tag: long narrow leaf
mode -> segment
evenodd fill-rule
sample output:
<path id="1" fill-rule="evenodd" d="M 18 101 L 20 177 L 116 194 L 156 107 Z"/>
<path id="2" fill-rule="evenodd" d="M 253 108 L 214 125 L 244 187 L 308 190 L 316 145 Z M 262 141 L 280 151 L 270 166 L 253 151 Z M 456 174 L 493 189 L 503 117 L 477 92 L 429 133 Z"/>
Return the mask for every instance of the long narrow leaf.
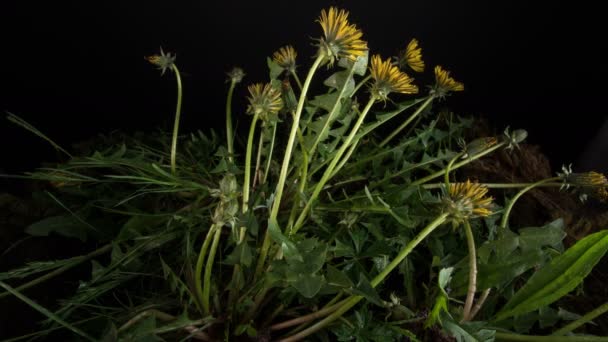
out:
<path id="1" fill-rule="evenodd" d="M 32 300 L 10 286 L 1 281 L 0 282 L 0 286 L 28 305 L 42 314 L 66 328 L 90 341 L 96 341 L 96 340 L 84 332 L 65 321 L 47 309 L 41 306 Z"/>
<path id="2" fill-rule="evenodd" d="M 563 254 L 556 258 L 548 265 L 536 272 L 528 281 L 495 316 L 494 320 L 499 321 L 509 317 L 519 315 L 530 312 L 552 303 L 576 288 L 590 272 L 608 249 L 608 229 L 590 235 L 581 240 L 571 247 Z"/>

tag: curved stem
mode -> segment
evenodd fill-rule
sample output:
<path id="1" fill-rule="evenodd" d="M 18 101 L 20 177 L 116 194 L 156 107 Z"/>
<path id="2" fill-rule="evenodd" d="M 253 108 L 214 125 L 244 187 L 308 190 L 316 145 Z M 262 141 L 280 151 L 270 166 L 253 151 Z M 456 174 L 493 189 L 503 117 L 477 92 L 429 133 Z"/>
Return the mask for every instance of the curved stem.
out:
<path id="1" fill-rule="evenodd" d="M 296 82 L 298 86 L 300 91 L 302 91 L 303 87 L 301 82 L 297 74 L 293 71 L 291 72 L 290 72 Z"/>
<path id="2" fill-rule="evenodd" d="M 244 175 L 243 188 L 243 195 L 242 212 L 245 213 L 248 211 L 248 206 L 250 189 L 251 167 L 251 159 L 253 143 L 256 125 L 259 115 L 256 113 L 254 116 L 250 126 L 247 145 L 246 150 L 246 154 Z"/>
<path id="3" fill-rule="evenodd" d="M 464 225 L 467 242 L 469 257 L 469 281 L 467 295 L 463 311 L 463 317 L 460 323 L 464 322 L 469 321 L 471 317 L 471 311 L 473 304 L 475 293 L 476 292 L 477 278 L 476 250 L 474 238 L 471 227 L 468 221 L 464 221 Z"/>
<path id="4" fill-rule="evenodd" d="M 367 83 L 372 77 L 370 73 L 369 75 L 368 75 L 360 81 L 360 83 L 356 85 L 350 97 L 352 98 L 358 91 L 361 87 Z"/>
<path id="5" fill-rule="evenodd" d="M 298 129 L 298 137 L 302 150 L 302 163 L 300 167 L 300 176 L 298 188 L 299 193 L 295 198 L 293 202 L 291 212 L 287 224 L 288 230 L 291 230 L 296 213 L 297 208 L 299 207 L 301 202 L 299 194 L 303 193 L 305 189 L 307 181 L 307 174 L 309 161 L 308 154 L 305 148 L 304 139 L 300 129 Z"/>
<path id="6" fill-rule="evenodd" d="M 344 83 L 338 93 L 336 100 L 333 105 L 331 110 L 328 115 L 324 125 L 321 130 L 321 131 L 317 136 L 309 152 L 312 160 L 315 155 L 317 146 L 322 141 L 320 140 L 325 139 L 331 125 L 342 107 L 342 101 L 341 101 L 345 94 L 347 87 L 349 79 L 351 79 L 354 73 L 354 68 L 355 64 L 353 63 L 349 69 L 349 73 Z"/>
<path id="7" fill-rule="evenodd" d="M 417 245 L 421 242 L 431 233 L 438 227 L 446 221 L 448 214 L 444 213 L 437 217 L 424 228 L 415 238 L 411 240 L 387 266 L 375 277 L 370 282 L 373 287 L 375 287 L 383 281 L 389 273 L 401 263 Z"/>
<path id="8" fill-rule="evenodd" d="M 172 139 L 171 152 L 171 171 L 174 175 L 176 171 L 176 157 L 177 141 L 181 111 L 182 97 L 182 85 L 180 73 L 176 65 L 172 63 L 172 68 L 176 76 L 177 84 L 177 102 L 174 123 Z"/>
<path id="9" fill-rule="evenodd" d="M 446 221 L 448 214 L 443 213 L 425 227 L 416 237 L 407 244 L 393 260 L 389 263 L 385 269 L 372 279 L 371 284 L 374 288 L 385 279 L 405 258 L 412 250 L 432 232 L 438 227 Z M 359 296 L 351 296 L 345 300 L 343 305 L 338 309 L 324 319 L 318 322 L 312 326 L 292 336 L 280 340 L 280 342 L 291 342 L 298 341 L 322 329 L 335 320 L 339 318 L 347 311 L 358 303 L 358 302 L 365 297 Z"/>
<path id="10" fill-rule="evenodd" d="M 597 317 L 607 312 L 608 312 L 608 301 L 600 306 L 574 321 L 559 329 L 552 333 L 553 336 L 557 336 L 564 335 L 591 321 Z"/>
<path id="11" fill-rule="evenodd" d="M 405 121 L 386 138 L 378 145 L 379 149 L 385 145 L 391 140 L 400 132 L 406 127 L 433 101 L 435 97 L 430 95 L 424 103 Z"/>
<path id="12" fill-rule="evenodd" d="M 253 178 L 253 182 L 252 189 L 255 189 L 259 179 L 261 183 L 260 177 L 260 175 L 261 169 L 260 171 L 261 161 L 261 153 L 263 148 L 263 144 L 264 136 L 267 131 L 267 127 L 263 125 L 263 127 L 262 131 L 259 136 L 258 146 L 256 160 L 256 165 Z"/>
<path id="13" fill-rule="evenodd" d="M 196 292 L 198 300 L 202 306 L 204 295 L 202 281 L 202 272 L 203 266 L 207 252 L 211 243 L 213 235 L 215 231 L 220 229 L 214 223 L 209 229 L 199 252 L 195 269 L 194 279 Z M 202 307 L 206 314 L 210 311 L 208 307 Z"/>
<path id="14" fill-rule="evenodd" d="M 277 218 L 285 185 L 294 143 L 299 125 L 301 114 L 303 110 L 306 97 L 309 88 L 313 77 L 316 71 L 325 58 L 324 54 L 319 54 L 315 60 L 309 71 L 303 87 L 300 96 L 296 110 L 285 152 L 274 196 L 274 198 L 270 214 L 269 221 L 277 221 Z M 270 246 L 271 239 L 268 230 L 266 230 L 256 268 L 255 276 L 259 276 L 265 262 Z"/>
<path id="15" fill-rule="evenodd" d="M 213 241 L 206 264 L 205 269 L 204 275 L 203 290 L 202 304 L 206 314 L 210 313 L 209 301 L 211 284 L 211 276 L 213 264 L 219 241 L 221 234 L 221 230 L 219 226 L 214 233 Z"/>
<path id="16" fill-rule="evenodd" d="M 469 318 L 469 320 L 473 320 L 474 318 L 478 313 L 487 299 L 491 291 L 491 288 L 489 288 L 485 290 L 484 291 L 472 309 Z"/>
<path id="17" fill-rule="evenodd" d="M 470 157 L 453 165 L 451 169 L 454 170 L 459 168 L 467 164 L 488 154 L 502 147 L 507 143 L 501 142 L 487 149 L 480 153 Z M 419 179 L 413 182 L 408 185 L 410 187 L 417 186 L 425 183 L 431 180 L 441 176 L 445 174 L 445 168 L 432 174 L 425 177 Z"/>
<path id="18" fill-rule="evenodd" d="M 274 147 L 277 128 L 277 124 L 276 121 L 273 125 L 272 133 L 269 150 L 266 163 L 266 166 L 264 170 L 263 178 L 262 183 L 265 184 L 267 180 L 267 176 L 268 176 L 272 159 L 273 151 Z"/>
<path id="19" fill-rule="evenodd" d="M 302 316 L 270 326 L 270 330 L 273 331 L 280 330 L 311 321 L 315 319 L 323 317 L 331 313 L 337 309 L 341 306 L 346 303 L 347 299 L 342 301 L 335 304 L 322 309 L 307 315 Z"/>
<path id="20" fill-rule="evenodd" d="M 232 98 L 236 83 L 234 80 L 232 80 L 228 91 L 226 103 L 226 129 L 227 147 L 229 155 L 228 160 L 233 163 L 234 150 L 233 145 L 233 141 L 234 135 L 233 137 L 232 114 Z"/>
<path id="21" fill-rule="evenodd" d="M 341 160 L 339 164 L 336 166 L 331 175 L 330 178 L 332 178 L 343 168 L 346 163 L 350 158 L 352 154 L 358 145 L 358 141 L 357 141 L 352 144 L 351 145 L 349 149 Z"/>
<path id="22" fill-rule="evenodd" d="M 302 89 L 294 117 L 294 121 L 292 125 L 283 160 L 280 173 L 275 192 L 274 202 L 271 210 L 270 217 L 276 219 L 278 214 L 285 184 L 290 161 L 301 114 L 303 110 L 306 97 L 309 88 L 313 77 L 320 64 L 325 58 L 323 54 L 319 54 L 315 60 L 308 74 Z"/>
<path id="23" fill-rule="evenodd" d="M 504 213 L 502 217 L 500 227 L 502 228 L 506 228 L 508 223 L 508 219 L 511 211 L 516 201 L 525 193 L 533 188 L 546 183 L 553 182 L 557 181 L 561 179 L 560 177 L 551 177 L 531 184 L 521 190 L 510 200 L 508 204 L 505 208 Z"/>
<path id="24" fill-rule="evenodd" d="M 351 132 L 333 158 L 330 164 L 325 171 L 321 179 L 317 184 L 306 204 L 306 205 L 300 214 L 293 228 L 290 232 L 290 234 L 294 234 L 301 228 L 308 213 L 311 208 L 312 204 L 317 198 L 324 186 L 330 178 L 337 164 L 353 140 L 353 139 L 363 122 L 367 114 L 377 99 L 373 95 L 359 116 L 357 121 L 351 130 Z"/>
<path id="25" fill-rule="evenodd" d="M 461 152 L 457 154 L 449 161 L 449 162 L 445 169 L 445 173 L 444 180 L 446 188 L 449 188 L 450 183 L 449 179 L 449 175 L 451 171 L 451 169 L 455 161 L 463 155 L 463 153 Z"/>

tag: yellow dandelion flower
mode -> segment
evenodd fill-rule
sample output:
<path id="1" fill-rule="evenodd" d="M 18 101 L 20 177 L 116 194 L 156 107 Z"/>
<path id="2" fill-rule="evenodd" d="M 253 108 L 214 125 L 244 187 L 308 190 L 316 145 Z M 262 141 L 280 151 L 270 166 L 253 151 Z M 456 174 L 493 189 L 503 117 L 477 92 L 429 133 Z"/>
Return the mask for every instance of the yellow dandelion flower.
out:
<path id="1" fill-rule="evenodd" d="M 281 92 L 268 83 L 266 84 L 259 83 L 248 86 L 248 89 L 250 96 L 248 97 L 249 103 L 247 110 L 247 114 L 258 114 L 263 121 L 267 120 L 270 116 L 275 115 L 283 108 L 283 102 L 281 98 Z"/>
<path id="2" fill-rule="evenodd" d="M 445 97 L 449 92 L 458 91 L 464 91 L 464 85 L 460 82 L 455 81 L 451 76 L 450 78 L 450 72 L 445 70 L 441 66 L 437 65 L 434 70 L 436 80 L 436 84 L 433 90 L 437 97 Z"/>
<path id="3" fill-rule="evenodd" d="M 400 71 L 398 67 L 391 64 L 390 59 L 383 61 L 379 55 L 373 55 L 370 66 L 370 72 L 374 81 L 371 87 L 371 92 L 373 96 L 384 101 L 386 100 L 389 93 L 394 92 L 408 94 L 414 94 L 418 92 L 418 87 L 412 83 L 413 79 L 406 74 Z"/>
<path id="4" fill-rule="evenodd" d="M 289 46 L 282 47 L 277 51 L 273 55 L 273 60 L 280 66 L 284 69 L 291 73 L 294 73 L 296 69 L 296 60 L 297 54 L 295 50 L 292 46 L 288 45 Z"/>
<path id="5" fill-rule="evenodd" d="M 450 214 L 449 218 L 455 223 L 460 223 L 472 218 L 489 216 L 492 212 L 490 209 L 492 205 L 493 197 L 487 197 L 488 188 L 478 183 L 472 183 L 468 180 L 463 183 L 451 183 L 443 197 L 443 207 L 445 211 Z"/>
<path id="6" fill-rule="evenodd" d="M 344 57 L 354 61 L 358 57 L 363 56 L 367 50 L 367 43 L 361 39 L 362 33 L 354 24 L 350 24 L 348 20 L 349 12 L 332 7 L 327 11 L 323 9 L 318 20 L 324 32 L 324 38 L 319 39 L 319 53 L 325 56 L 328 60 L 331 66 L 336 59 Z"/>
<path id="7" fill-rule="evenodd" d="M 422 49 L 419 47 L 417 39 L 412 39 L 408 44 L 406 48 L 400 55 L 397 59 L 397 63 L 401 69 L 407 67 L 411 68 L 414 72 L 423 72 L 425 67 L 425 63 L 422 59 Z"/>

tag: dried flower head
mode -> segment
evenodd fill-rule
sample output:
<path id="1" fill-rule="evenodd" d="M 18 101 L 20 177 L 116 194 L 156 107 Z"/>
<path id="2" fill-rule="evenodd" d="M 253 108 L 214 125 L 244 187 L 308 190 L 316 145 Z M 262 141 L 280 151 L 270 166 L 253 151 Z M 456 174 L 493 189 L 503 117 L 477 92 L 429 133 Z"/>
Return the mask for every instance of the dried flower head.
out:
<path id="1" fill-rule="evenodd" d="M 161 71 L 161 75 L 164 75 L 165 71 L 172 68 L 175 62 L 176 56 L 169 53 L 165 54 L 161 46 L 160 51 L 160 55 L 155 54 L 155 55 L 145 57 L 146 60 L 157 67 Z"/>
<path id="2" fill-rule="evenodd" d="M 437 65 L 434 70 L 436 81 L 436 83 L 431 92 L 436 96 L 442 98 L 446 96 L 449 92 L 460 91 L 464 91 L 464 85 L 460 82 L 455 81 L 451 76 L 450 78 L 450 72 L 445 70 L 441 66 Z"/>
<path id="3" fill-rule="evenodd" d="M 281 98 L 281 92 L 268 83 L 266 84 L 258 83 L 249 86 L 248 89 L 250 96 L 248 97 L 249 103 L 247 110 L 247 114 L 259 115 L 262 120 L 266 121 L 270 116 L 275 115 L 280 111 L 283 106 L 283 102 Z"/>
<path id="4" fill-rule="evenodd" d="M 582 200 L 586 200 L 589 195 L 603 201 L 608 200 L 608 180 L 604 174 L 593 171 L 581 173 L 577 173 L 571 172 L 571 168 L 566 169 L 564 166 L 564 173 L 557 173 L 561 177 L 564 183 L 562 187 L 568 188 L 571 186 L 576 187 L 581 199 Z"/>
<path id="5" fill-rule="evenodd" d="M 241 82 L 245 75 L 244 71 L 240 68 L 238 67 L 234 67 L 231 71 L 227 73 L 228 77 L 228 81 L 232 82 L 236 84 Z"/>
<path id="6" fill-rule="evenodd" d="M 463 156 L 461 157 L 467 158 L 478 154 L 497 144 L 499 140 L 495 137 L 482 137 L 474 140 L 468 143 L 469 144 L 463 143 L 461 144 Z"/>
<path id="7" fill-rule="evenodd" d="M 373 96 L 384 101 L 386 101 L 388 94 L 394 92 L 408 94 L 413 94 L 418 92 L 418 87 L 412 83 L 413 79 L 406 74 L 400 71 L 398 67 L 391 64 L 390 59 L 383 61 L 379 55 L 374 55 L 371 60 L 370 71 L 372 77 L 374 81 L 371 87 L 371 92 Z"/>
<path id="8" fill-rule="evenodd" d="M 281 48 L 277 51 L 273 53 L 273 60 L 280 66 L 285 70 L 290 73 L 295 73 L 296 69 L 296 60 L 297 54 L 295 50 L 292 46 L 288 45 Z"/>
<path id="9" fill-rule="evenodd" d="M 412 39 L 408 44 L 405 50 L 399 54 L 395 61 L 399 68 L 403 69 L 407 67 L 411 69 L 416 72 L 423 72 L 425 67 L 425 63 L 422 59 L 422 49 L 419 47 L 417 39 Z"/>
<path id="10" fill-rule="evenodd" d="M 330 7 L 328 11 L 322 10 L 318 21 L 322 27 L 325 36 L 319 40 L 319 54 L 325 56 L 332 66 L 336 59 L 344 57 L 354 61 L 358 57 L 364 56 L 368 48 L 366 42 L 361 39 L 362 33 L 354 24 L 350 24 L 348 20 L 349 13 L 344 10 L 340 10 L 334 7 Z"/>
<path id="11" fill-rule="evenodd" d="M 452 222 L 457 224 L 473 218 L 489 216 L 492 213 L 490 209 L 492 205 L 493 197 L 487 197 L 488 188 L 478 183 L 472 183 L 468 180 L 463 183 L 451 183 L 445 192 L 442 199 L 443 211 L 449 214 L 449 218 Z"/>

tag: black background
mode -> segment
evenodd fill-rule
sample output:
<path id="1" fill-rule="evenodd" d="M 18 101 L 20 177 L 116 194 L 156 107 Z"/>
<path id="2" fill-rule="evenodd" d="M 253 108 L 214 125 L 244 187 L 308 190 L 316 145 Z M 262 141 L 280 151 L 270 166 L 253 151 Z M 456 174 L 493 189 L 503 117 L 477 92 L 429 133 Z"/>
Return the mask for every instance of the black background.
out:
<path id="1" fill-rule="evenodd" d="M 101 132 L 151 130 L 159 126 L 170 127 L 174 113 L 175 81 L 170 72 L 163 77 L 142 58 L 157 52 L 160 46 L 177 54 L 177 62 L 184 75 L 184 99 L 182 133 L 196 129 L 223 128 L 226 86 L 224 73 L 234 66 L 243 67 L 247 74 L 245 84 L 267 80 L 265 58 L 281 46 L 291 44 L 299 51 L 300 73 L 306 72 L 315 51 L 310 38 L 321 36 L 320 26 L 315 22 L 322 8 L 337 5 L 351 11 L 350 19 L 362 29 L 371 51 L 388 57 L 397 53 L 412 38 L 419 38 L 428 67 L 439 63 L 452 71 L 455 78 L 465 83 L 466 91 L 450 97 L 447 103 L 456 113 L 487 117 L 498 130 L 508 125 L 529 130 L 531 143 L 540 144 L 555 165 L 576 160 L 607 114 L 603 99 L 606 89 L 607 68 L 603 20 L 600 2 L 584 1 L 540 4 L 536 1 L 484 2 L 456 1 L 158 1 L 24 1 L 1 2 L 9 5 L 1 11 L 0 109 L 18 114 L 64 146 Z M 54 161 L 57 155 L 46 143 L 2 119 L 0 123 L 0 168 L 5 172 L 19 172 L 33 168 L 43 161 Z M 433 76 L 429 67 L 426 76 L 416 76 L 422 82 Z M 237 90 L 236 97 L 245 96 L 245 86 Z M 243 108 L 236 105 L 235 114 L 239 115 Z"/>

